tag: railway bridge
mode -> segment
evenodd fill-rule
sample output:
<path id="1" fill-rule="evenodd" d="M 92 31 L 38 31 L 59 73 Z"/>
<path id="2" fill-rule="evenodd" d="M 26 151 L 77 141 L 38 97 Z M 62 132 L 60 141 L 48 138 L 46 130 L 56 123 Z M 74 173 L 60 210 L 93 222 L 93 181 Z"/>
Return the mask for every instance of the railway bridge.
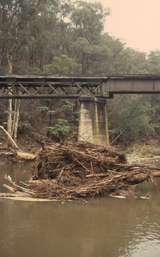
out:
<path id="1" fill-rule="evenodd" d="M 152 75 L 134 75 L 95 77 L 68 77 L 38 76 L 15 76 L 0 76 L 0 99 L 46 99 L 79 99 L 81 105 L 80 110 L 79 133 L 79 140 L 87 141 L 92 143 L 104 145 L 109 144 L 107 110 L 106 104 L 108 99 L 113 98 L 115 94 L 155 94 L 160 93 L 160 76 Z"/>

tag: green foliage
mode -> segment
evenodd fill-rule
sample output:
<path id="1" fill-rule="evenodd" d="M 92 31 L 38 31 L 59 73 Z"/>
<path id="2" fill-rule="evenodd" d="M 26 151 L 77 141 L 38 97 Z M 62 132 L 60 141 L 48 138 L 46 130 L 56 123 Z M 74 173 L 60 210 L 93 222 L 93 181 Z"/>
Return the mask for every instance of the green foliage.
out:
<path id="1" fill-rule="evenodd" d="M 62 101 L 62 103 L 63 109 L 66 114 L 71 114 L 72 111 L 73 113 L 73 107 L 74 107 L 73 103 L 67 100 L 66 100 Z"/>
<path id="2" fill-rule="evenodd" d="M 57 119 L 57 120 L 54 126 L 48 128 L 48 136 L 49 136 L 53 138 L 59 139 L 63 139 L 68 136 L 71 131 L 71 128 L 67 120 L 63 119 Z"/>
<path id="3" fill-rule="evenodd" d="M 66 55 L 62 55 L 58 57 L 57 56 L 53 58 L 53 63 L 45 66 L 44 69 L 44 74 L 53 75 L 61 75 L 78 74 L 80 70 L 81 65 L 77 63 L 71 58 Z"/>
<path id="4" fill-rule="evenodd" d="M 85 1 L 78 1 L 75 3 L 75 7 L 72 12 L 71 19 L 73 23 L 73 25 L 76 31 L 76 36 L 79 37 L 84 37 L 90 42 L 95 42 L 99 40 L 99 36 L 103 30 L 105 16 L 109 14 L 109 10 L 104 10 L 101 4 L 99 3 L 88 3 Z"/>
<path id="5" fill-rule="evenodd" d="M 136 96 L 132 96 L 128 97 L 122 96 L 124 97 L 117 97 L 117 98 L 113 100 L 110 112 L 112 134 L 113 142 L 117 142 L 122 141 L 127 143 L 128 142 L 135 141 L 139 139 L 145 138 L 145 137 L 150 135 L 154 135 L 155 131 L 155 129 L 152 122 L 152 111 L 153 111 L 151 107 L 150 101 L 144 97 Z"/>
<path id="6" fill-rule="evenodd" d="M 79 112 L 74 112 L 74 114 L 73 114 L 75 122 L 79 123 L 77 122 L 79 122 L 80 114 Z"/>
<path id="7" fill-rule="evenodd" d="M 155 52 L 151 52 L 148 57 L 148 69 L 151 74 L 158 74 L 156 75 L 160 74 L 160 51 L 153 51 Z"/>
<path id="8" fill-rule="evenodd" d="M 91 75 L 101 75 L 115 73 L 131 73 L 158 72 L 159 68 L 159 52 L 153 52 L 146 59 L 146 55 L 125 47 L 126 46 L 117 39 L 113 38 L 106 33 L 102 33 L 105 19 L 109 14 L 109 10 L 105 10 L 100 3 L 88 3 L 85 1 L 75 1 L 74 4 L 69 0 L 50 0 L 44 1 L 32 0 L 28 2 L 28 0 L 10 0 L 6 1 L 0 0 L 0 62 L 3 69 L 7 72 L 13 72 L 19 74 L 29 74 L 68 75 L 74 74 Z"/>

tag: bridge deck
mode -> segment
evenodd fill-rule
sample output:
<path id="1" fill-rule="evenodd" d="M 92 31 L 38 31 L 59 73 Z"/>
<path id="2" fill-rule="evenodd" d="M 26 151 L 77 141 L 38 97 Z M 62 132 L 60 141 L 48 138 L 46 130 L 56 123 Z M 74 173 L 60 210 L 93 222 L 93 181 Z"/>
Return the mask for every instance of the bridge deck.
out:
<path id="1" fill-rule="evenodd" d="M 127 75 L 123 76 L 117 76 L 95 77 L 59 77 L 45 76 L 41 77 L 37 76 L 0 76 L 0 98 L 71 98 L 90 97 L 107 98 L 115 94 L 147 94 L 160 93 L 160 75 Z"/>

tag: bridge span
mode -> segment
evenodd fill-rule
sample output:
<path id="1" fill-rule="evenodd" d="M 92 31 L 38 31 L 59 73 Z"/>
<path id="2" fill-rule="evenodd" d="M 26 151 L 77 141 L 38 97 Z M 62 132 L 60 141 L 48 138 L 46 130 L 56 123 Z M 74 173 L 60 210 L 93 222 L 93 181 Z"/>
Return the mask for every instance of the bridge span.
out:
<path id="1" fill-rule="evenodd" d="M 0 76 L 0 99 L 43 99 L 47 98 L 54 99 L 79 99 L 81 104 L 80 110 L 79 133 L 79 140 L 87 141 L 93 143 L 103 145 L 109 144 L 109 138 L 107 114 L 107 107 L 106 103 L 108 98 L 112 98 L 116 94 L 155 94 L 160 93 L 160 75 L 123 75 L 117 76 L 95 77 L 72 77 L 34 76 L 17 76 Z"/>
<path id="2" fill-rule="evenodd" d="M 23 99 L 28 98 L 65 98 L 72 99 L 84 97 L 95 98 L 110 98 L 114 96 L 114 94 L 151 94 L 160 93 L 160 76 L 152 75 L 123 75 L 119 76 L 93 77 L 58 77 L 46 76 L 42 77 L 36 76 L 0 76 L 0 98 L 19 98 Z"/>

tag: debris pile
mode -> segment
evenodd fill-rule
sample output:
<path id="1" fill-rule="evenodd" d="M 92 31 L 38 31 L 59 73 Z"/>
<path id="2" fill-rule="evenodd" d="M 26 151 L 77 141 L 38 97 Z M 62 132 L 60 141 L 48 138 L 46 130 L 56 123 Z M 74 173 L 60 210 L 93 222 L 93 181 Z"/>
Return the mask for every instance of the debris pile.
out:
<path id="1" fill-rule="evenodd" d="M 32 179 L 26 184 L 19 186 L 13 183 L 15 191 L 21 190 L 23 193 L 23 187 L 25 193 L 35 198 L 45 198 L 60 200 L 64 199 L 67 200 L 81 198 L 91 198 L 111 194 L 118 193 L 125 190 L 126 191 L 133 185 L 138 184 L 150 179 L 153 176 L 160 176 L 158 169 L 141 165 L 129 165 L 124 154 L 118 152 L 109 147 L 103 147 L 82 143 L 69 143 L 67 144 L 56 144 L 44 146 L 40 151 L 35 162 Z"/>
<path id="2" fill-rule="evenodd" d="M 80 143 L 74 144 L 56 144 L 44 147 L 40 152 L 37 158 L 32 181 L 30 181 L 30 189 L 35 192 L 35 197 L 45 198 L 49 197 L 65 199 L 88 198 L 99 196 L 101 196 L 122 190 L 127 190 L 130 185 L 141 183 L 150 178 L 151 172 L 150 168 L 141 166 L 137 167 L 136 165 L 128 165 L 125 155 L 116 151 L 109 147 L 102 147 L 89 144 Z"/>

